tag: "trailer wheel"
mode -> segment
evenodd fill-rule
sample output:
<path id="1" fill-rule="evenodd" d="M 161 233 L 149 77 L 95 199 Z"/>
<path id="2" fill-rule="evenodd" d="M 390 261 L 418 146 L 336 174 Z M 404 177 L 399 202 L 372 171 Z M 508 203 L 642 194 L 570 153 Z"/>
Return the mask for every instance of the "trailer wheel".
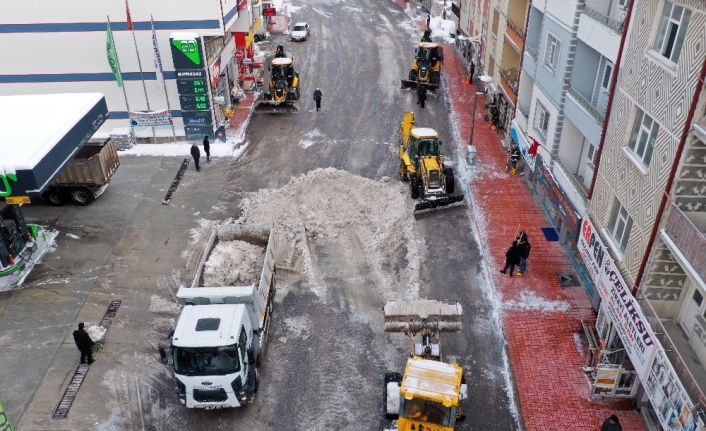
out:
<path id="1" fill-rule="evenodd" d="M 51 205 L 56 207 L 64 205 L 66 201 L 66 197 L 64 193 L 62 193 L 59 189 L 51 188 L 41 196 Z"/>
<path id="2" fill-rule="evenodd" d="M 78 205 L 86 206 L 93 202 L 94 198 L 92 192 L 86 188 L 79 188 L 71 191 L 71 195 L 72 201 Z"/>
<path id="3" fill-rule="evenodd" d="M 446 191 L 449 195 L 450 194 L 454 193 L 455 187 L 454 179 L 454 175 L 452 169 L 448 168 L 445 168 L 444 170 L 446 181 Z"/>

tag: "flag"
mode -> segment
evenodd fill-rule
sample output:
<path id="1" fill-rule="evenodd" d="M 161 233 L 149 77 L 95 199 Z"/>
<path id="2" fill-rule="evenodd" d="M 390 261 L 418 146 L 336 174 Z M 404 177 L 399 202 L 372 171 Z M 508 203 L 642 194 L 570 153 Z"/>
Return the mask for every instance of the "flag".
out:
<path id="1" fill-rule="evenodd" d="M 118 86 L 119 87 L 123 87 L 123 81 L 121 73 L 120 66 L 112 32 L 110 25 L 110 21 L 108 21 L 107 26 L 107 39 L 106 44 L 107 58 L 111 69 L 113 73 Z"/>
<path id="2" fill-rule="evenodd" d="M 129 8 L 128 0 L 126 0 L 125 3 L 126 11 L 127 29 L 129 30 L 133 30 L 133 25 Z"/>
<path id="3" fill-rule="evenodd" d="M 537 154 L 538 149 L 541 145 L 537 140 L 531 137 L 529 138 L 532 142 L 527 152 L 529 154 L 527 155 L 536 156 Z"/>
<path id="4" fill-rule="evenodd" d="M 162 64 L 160 51 L 159 50 L 157 38 L 152 17 L 151 18 L 151 23 L 152 37 L 154 60 L 155 71 L 157 82 L 160 86 L 164 85 Z"/>

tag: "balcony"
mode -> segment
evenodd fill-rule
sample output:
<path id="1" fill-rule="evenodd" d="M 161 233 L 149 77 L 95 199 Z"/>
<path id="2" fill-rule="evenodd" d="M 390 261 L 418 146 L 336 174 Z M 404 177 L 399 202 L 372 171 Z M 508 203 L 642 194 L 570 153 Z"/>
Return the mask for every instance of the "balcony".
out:
<path id="1" fill-rule="evenodd" d="M 527 47 L 526 49 L 526 53 L 535 61 L 537 61 L 538 55 L 538 50 L 537 48 Z"/>
<path id="2" fill-rule="evenodd" d="M 690 135 L 683 159 L 679 168 L 679 172 L 673 192 L 674 205 L 679 209 L 684 218 L 695 225 L 698 232 L 706 232 L 706 144 L 701 140 L 706 138 L 698 135 L 698 124 L 694 129 L 697 133 Z"/>
<path id="3" fill-rule="evenodd" d="M 510 20 L 508 18 L 506 29 L 506 33 L 505 35 L 510 44 L 518 53 L 522 53 L 524 49 L 524 45 L 525 33 L 522 28 Z"/>
<path id="4" fill-rule="evenodd" d="M 571 97 L 596 120 L 599 124 L 603 124 L 605 116 L 603 112 L 597 107 L 588 99 L 572 86 L 569 86 L 568 92 Z"/>
<path id="5" fill-rule="evenodd" d="M 519 87 L 519 83 L 520 71 L 517 69 L 504 69 L 500 68 L 500 85 L 504 92 L 508 97 L 511 101 L 514 106 L 517 102 L 517 98 Z"/>
<path id="6" fill-rule="evenodd" d="M 583 11 L 583 13 L 592 18 L 598 22 L 606 26 L 614 32 L 618 34 L 622 33 L 623 26 L 625 21 L 613 18 L 587 6 Z"/>
<path id="7" fill-rule="evenodd" d="M 706 236 L 704 235 L 705 225 L 697 226 L 686 213 L 682 211 L 676 203 L 672 203 L 665 223 L 663 227 L 666 234 L 674 245 L 685 259 L 702 279 L 706 281 Z M 702 212 L 697 215 L 699 216 L 706 214 Z"/>

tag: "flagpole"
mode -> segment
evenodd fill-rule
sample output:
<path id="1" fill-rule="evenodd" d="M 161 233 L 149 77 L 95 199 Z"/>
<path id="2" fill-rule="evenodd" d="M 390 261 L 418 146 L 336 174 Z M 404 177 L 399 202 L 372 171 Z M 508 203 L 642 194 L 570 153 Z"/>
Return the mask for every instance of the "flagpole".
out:
<path id="1" fill-rule="evenodd" d="M 109 15 L 105 15 L 107 16 L 108 26 L 110 33 L 109 37 L 113 40 L 113 44 L 116 55 L 116 61 L 120 75 L 122 81 L 122 74 L 119 61 L 119 57 L 117 54 L 117 48 L 115 45 L 114 40 L 112 36 L 112 30 L 110 30 L 110 26 L 111 22 L 110 23 Z M 128 112 L 128 120 L 132 130 L 132 123 L 130 122 L 129 115 L 130 109 L 128 99 L 125 88 L 125 84 L 120 85 L 123 92 L 126 105 L 126 108 Z"/>
<path id="2" fill-rule="evenodd" d="M 147 107 L 147 111 L 151 111 L 151 109 L 147 90 L 142 67 L 141 60 L 134 30 L 134 26 L 132 24 L 132 19 L 129 10 L 129 5 L 127 0 L 126 1 L 126 10 L 128 22 L 127 22 L 132 35 L 133 40 L 140 74 Z M 152 131 L 155 145 L 157 142 L 156 134 L 154 126 L 151 127 Z"/>
<path id="3" fill-rule="evenodd" d="M 166 82 L 162 75 L 162 85 L 164 90 L 167 107 L 170 115 L 171 120 L 171 126 L 173 137 L 173 143 L 176 143 L 176 136 L 174 122 L 173 117 L 171 117 L 172 112 Z M 155 50 L 158 50 L 157 39 L 152 15 L 150 15 L 150 19 L 153 38 L 153 42 L 155 46 Z M 159 65 L 155 64 L 156 73 L 162 74 L 161 65 L 161 60 L 160 58 Z M 157 54 L 157 51 L 154 52 Z"/>

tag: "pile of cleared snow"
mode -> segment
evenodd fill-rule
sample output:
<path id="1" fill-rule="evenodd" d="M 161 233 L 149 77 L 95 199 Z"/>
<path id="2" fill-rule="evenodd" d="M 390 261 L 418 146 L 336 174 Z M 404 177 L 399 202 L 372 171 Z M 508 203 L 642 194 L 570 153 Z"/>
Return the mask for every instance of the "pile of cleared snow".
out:
<path id="1" fill-rule="evenodd" d="M 444 39 L 446 42 L 453 43 L 455 39 L 450 35 L 455 35 L 457 30 L 455 21 L 449 20 L 445 20 L 440 17 L 431 17 L 429 27 L 432 32 L 432 37 L 438 37 Z"/>
<path id="2" fill-rule="evenodd" d="M 264 262 L 265 248 L 245 241 L 235 240 L 233 241 L 222 241 L 217 243 L 205 264 L 203 276 L 204 286 L 214 287 L 219 286 L 248 285 L 256 283 Z"/>
<path id="3" fill-rule="evenodd" d="M 354 238 L 365 253 L 365 258 L 379 279 L 386 287 L 386 295 L 401 286 L 406 298 L 417 298 L 419 291 L 419 276 L 422 245 L 415 227 L 413 213 L 413 203 L 405 183 L 392 181 L 388 178 L 379 181 L 358 176 L 332 168 L 315 170 L 294 178 L 281 189 L 264 189 L 246 195 L 242 202 L 242 213 L 238 223 L 263 223 L 271 225 L 290 240 L 305 235 L 307 242 Z M 382 267 L 400 254 L 400 249 L 404 254 L 405 265 L 396 274 Z M 307 264 L 305 255 L 305 271 L 313 278 L 315 270 Z M 303 248 L 301 253 L 306 254 L 307 250 Z"/>
<path id="4" fill-rule="evenodd" d="M 148 144 L 138 144 L 131 148 L 120 152 L 120 155 L 149 156 L 176 157 L 180 157 L 191 158 L 190 154 L 191 144 L 187 142 L 176 142 L 178 143 Z M 210 150 L 211 157 L 236 157 L 240 155 L 232 143 L 228 142 L 224 143 L 216 143 L 211 143 Z M 202 146 L 199 145 L 202 157 L 205 158 L 205 153 Z"/>
<path id="5" fill-rule="evenodd" d="M 97 342 L 101 340 L 104 336 L 107 330 L 107 329 L 101 326 L 92 325 L 87 328 L 86 331 L 91 339 L 95 342 Z"/>
<path id="6" fill-rule="evenodd" d="M 536 310 L 550 312 L 558 311 L 561 312 L 569 311 L 570 305 L 564 301 L 554 301 L 539 297 L 534 291 L 523 290 L 520 294 L 520 298 L 517 300 L 510 300 L 503 303 L 503 309 Z"/>

